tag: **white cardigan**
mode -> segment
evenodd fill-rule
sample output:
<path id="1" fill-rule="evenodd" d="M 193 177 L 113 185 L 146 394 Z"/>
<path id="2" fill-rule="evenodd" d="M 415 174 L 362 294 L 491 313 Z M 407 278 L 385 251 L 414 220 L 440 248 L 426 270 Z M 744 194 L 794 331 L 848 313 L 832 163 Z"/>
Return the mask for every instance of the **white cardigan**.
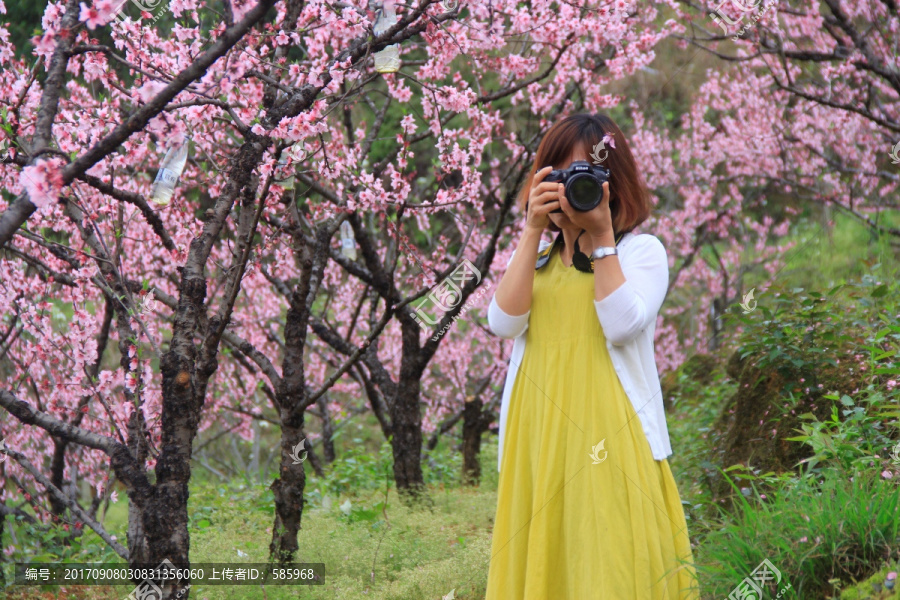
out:
<path id="1" fill-rule="evenodd" d="M 668 289 L 668 261 L 666 249 L 654 235 L 626 233 L 618 244 L 618 256 L 626 281 L 601 301 L 593 301 L 604 334 L 613 365 L 621 383 L 638 416 L 655 460 L 663 460 L 672 454 L 665 418 L 661 388 L 655 360 L 653 342 L 657 316 Z M 524 357 L 526 334 L 530 312 L 517 316 L 510 315 L 501 310 L 493 296 L 488 311 L 488 325 L 494 334 L 506 339 L 515 338 L 501 402 L 499 434 L 498 471 L 502 460 L 504 433 L 510 398 L 519 365 Z M 551 244 L 542 240 L 539 246 L 539 252 Z"/>

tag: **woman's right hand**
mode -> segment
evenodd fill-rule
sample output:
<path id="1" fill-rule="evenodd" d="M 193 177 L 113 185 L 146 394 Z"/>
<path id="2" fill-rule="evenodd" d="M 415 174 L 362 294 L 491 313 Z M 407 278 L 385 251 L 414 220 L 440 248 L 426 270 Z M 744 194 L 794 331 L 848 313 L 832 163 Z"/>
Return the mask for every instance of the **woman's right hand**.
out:
<path id="1" fill-rule="evenodd" d="M 535 173 L 527 205 L 526 228 L 533 229 L 542 232 L 550 223 L 549 215 L 552 211 L 560 209 L 558 182 L 543 182 L 544 177 L 552 171 L 552 167 L 548 166 L 541 169 Z"/>

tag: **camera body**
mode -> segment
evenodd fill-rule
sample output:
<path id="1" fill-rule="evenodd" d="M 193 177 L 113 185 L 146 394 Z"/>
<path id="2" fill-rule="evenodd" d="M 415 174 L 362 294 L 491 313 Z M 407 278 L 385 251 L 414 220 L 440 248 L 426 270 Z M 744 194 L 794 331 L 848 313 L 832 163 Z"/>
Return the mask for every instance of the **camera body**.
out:
<path id="1" fill-rule="evenodd" d="M 546 182 L 557 182 L 565 184 L 565 195 L 572 207 L 579 211 L 590 211 L 601 203 L 603 196 L 603 183 L 608 181 L 610 177 L 610 170 L 600 165 L 594 165 L 586 161 L 581 160 L 572 162 L 568 168 L 560 170 L 554 169 L 542 180 Z M 562 212 L 561 208 L 551 212 Z"/>

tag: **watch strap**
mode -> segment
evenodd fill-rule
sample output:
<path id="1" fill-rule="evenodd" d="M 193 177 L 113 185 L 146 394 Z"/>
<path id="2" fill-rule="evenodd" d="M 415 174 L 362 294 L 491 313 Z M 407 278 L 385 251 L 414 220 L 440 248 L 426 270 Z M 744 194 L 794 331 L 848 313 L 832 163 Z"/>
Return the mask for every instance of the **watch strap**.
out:
<path id="1" fill-rule="evenodd" d="M 592 259 L 597 258 L 604 258 L 604 257 L 617 254 L 617 248 L 613 247 L 598 247 L 592 252 L 591 257 Z"/>

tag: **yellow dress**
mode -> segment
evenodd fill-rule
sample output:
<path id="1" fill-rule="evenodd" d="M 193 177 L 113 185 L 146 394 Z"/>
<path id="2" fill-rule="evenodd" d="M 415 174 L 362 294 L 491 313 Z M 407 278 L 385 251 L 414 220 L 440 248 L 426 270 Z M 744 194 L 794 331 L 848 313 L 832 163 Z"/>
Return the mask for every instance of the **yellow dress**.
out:
<path id="1" fill-rule="evenodd" d="M 676 485 L 667 460 L 655 461 L 640 422 L 614 370 L 594 305 L 594 276 L 563 265 L 558 246 L 553 250 L 548 264 L 535 273 L 532 305 L 524 355 L 510 396 L 498 490 L 498 508 L 493 532 L 486 600 L 682 600 L 699 598 L 686 522 Z"/>

